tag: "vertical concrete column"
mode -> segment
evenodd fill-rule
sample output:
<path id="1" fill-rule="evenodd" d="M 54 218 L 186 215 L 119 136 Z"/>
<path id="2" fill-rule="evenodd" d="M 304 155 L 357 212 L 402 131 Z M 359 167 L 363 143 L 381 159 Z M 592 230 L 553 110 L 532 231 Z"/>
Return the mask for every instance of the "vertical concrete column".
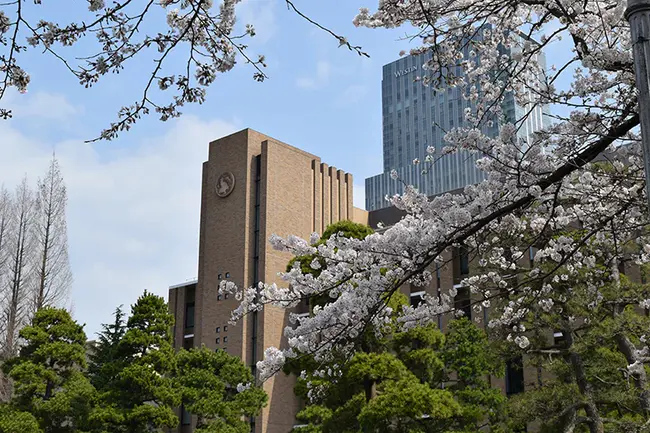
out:
<path id="1" fill-rule="evenodd" d="M 327 227 L 331 222 L 331 197 L 330 188 L 331 190 L 330 172 L 328 164 L 321 164 L 322 184 L 322 222 L 321 235 Z"/>
<path id="2" fill-rule="evenodd" d="M 333 223 L 339 220 L 338 215 L 338 203 L 339 197 L 338 192 L 338 188 L 337 169 L 331 165 L 329 168 L 330 194 L 330 220 L 329 224 Z"/>

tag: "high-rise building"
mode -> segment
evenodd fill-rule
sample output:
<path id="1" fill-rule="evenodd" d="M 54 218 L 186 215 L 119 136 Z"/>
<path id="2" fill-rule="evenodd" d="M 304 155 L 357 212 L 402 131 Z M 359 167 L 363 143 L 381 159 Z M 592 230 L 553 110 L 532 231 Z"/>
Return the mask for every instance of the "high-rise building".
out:
<path id="1" fill-rule="evenodd" d="M 391 178 L 390 171 L 396 170 L 401 181 L 414 186 L 427 195 L 433 195 L 464 187 L 469 184 L 477 183 L 484 179 L 484 173 L 477 168 L 475 163 L 481 154 L 462 151 L 441 157 L 434 165 L 427 165 L 425 174 L 422 165 L 413 164 L 414 159 L 425 160 L 427 146 L 433 146 L 439 156 L 444 145 L 443 137 L 449 131 L 465 124 L 465 108 L 472 108 L 472 103 L 466 99 L 459 87 L 449 87 L 437 89 L 425 86 L 414 79 L 427 73 L 422 67 L 432 56 L 428 53 L 407 56 L 383 66 L 382 91 L 383 146 L 383 173 L 365 179 L 366 210 L 374 210 L 389 206 L 384 196 L 403 193 L 403 183 Z M 492 138 L 499 133 L 500 121 L 514 122 L 526 118 L 519 129 L 519 137 L 528 142 L 533 132 L 541 129 L 548 121 L 548 107 L 523 107 L 516 103 L 514 96 L 510 93 L 505 96 L 503 107 L 504 118 L 485 118 L 481 127 L 481 131 Z M 462 54 L 469 59 L 471 47 L 467 46 Z M 511 50 L 502 50 L 507 55 L 518 50 L 517 44 Z M 453 73 L 457 76 L 463 75 L 459 65 Z M 539 63 L 545 65 L 544 55 L 540 52 Z"/>

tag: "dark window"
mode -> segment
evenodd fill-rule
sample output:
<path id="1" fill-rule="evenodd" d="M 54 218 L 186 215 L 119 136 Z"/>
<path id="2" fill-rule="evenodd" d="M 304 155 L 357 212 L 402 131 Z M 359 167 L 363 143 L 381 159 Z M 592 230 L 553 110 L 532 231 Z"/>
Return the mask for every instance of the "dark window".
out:
<path id="1" fill-rule="evenodd" d="M 555 331 L 554 334 L 554 344 L 555 346 L 559 346 L 563 345 L 565 340 L 564 333 L 561 331 Z"/>
<path id="2" fill-rule="evenodd" d="M 190 303 L 186 304 L 185 315 L 185 328 L 192 328 L 194 327 L 195 309 L 195 305 L 193 301 L 192 303 Z"/>
<path id="3" fill-rule="evenodd" d="M 226 343 L 228 342 L 228 337 L 226 336 L 223 337 L 223 342 Z"/>
<path id="4" fill-rule="evenodd" d="M 423 302 L 422 297 L 420 294 L 411 294 L 410 299 L 410 305 L 414 307 L 416 307 L 421 303 Z"/>
<path id="5" fill-rule="evenodd" d="M 222 278 L 222 274 L 218 274 L 218 280 L 221 280 Z"/>
<path id="6" fill-rule="evenodd" d="M 472 316 L 472 312 L 470 295 L 470 291 L 468 287 L 457 287 L 457 294 L 454 300 L 454 306 L 456 310 L 463 311 L 465 317 L 471 320 Z"/>
<path id="7" fill-rule="evenodd" d="M 223 328 L 224 332 L 227 332 L 228 331 L 228 327 L 226 324 Z"/>
<path id="8" fill-rule="evenodd" d="M 220 294 L 218 294 L 217 299 L 219 302 L 222 298 L 222 295 Z"/>
<path id="9" fill-rule="evenodd" d="M 460 263 L 460 271 L 461 275 L 468 275 L 470 271 L 469 270 L 469 257 L 468 252 L 466 247 L 462 246 L 461 245 L 459 253 Z"/>
<path id="10" fill-rule="evenodd" d="M 228 299 L 229 298 L 229 294 L 227 293 L 224 294 L 224 299 Z"/>
<path id="11" fill-rule="evenodd" d="M 220 339 L 221 338 L 217 337 L 215 342 L 217 343 L 215 344 L 220 344 Z"/>
<path id="12" fill-rule="evenodd" d="M 181 408 L 181 424 L 184 425 L 190 425 L 191 423 L 191 415 L 186 409 L 184 405 L 182 405 Z"/>
<path id="13" fill-rule="evenodd" d="M 216 327 L 216 333 L 220 333 L 220 327 Z"/>
<path id="14" fill-rule="evenodd" d="M 507 361 L 506 366 L 506 375 L 505 379 L 506 385 L 506 395 L 509 396 L 520 393 L 524 391 L 524 382 L 523 361 L 521 356 Z"/>
<path id="15" fill-rule="evenodd" d="M 183 347 L 185 350 L 189 350 L 193 348 L 194 344 L 194 338 L 192 337 L 188 338 L 185 338 L 183 343 Z"/>
<path id="16" fill-rule="evenodd" d="M 225 274 L 226 278 L 230 278 L 230 273 L 228 272 L 226 272 L 226 276 Z"/>

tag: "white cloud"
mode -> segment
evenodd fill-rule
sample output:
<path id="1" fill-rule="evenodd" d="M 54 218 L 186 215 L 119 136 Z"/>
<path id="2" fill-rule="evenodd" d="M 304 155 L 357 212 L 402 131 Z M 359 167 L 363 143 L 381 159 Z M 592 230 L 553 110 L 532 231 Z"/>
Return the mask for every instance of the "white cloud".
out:
<path id="1" fill-rule="evenodd" d="M 296 82 L 296 86 L 307 89 L 314 89 L 319 88 L 327 84 L 329 81 L 331 73 L 331 66 L 329 62 L 321 60 L 317 63 L 316 74 L 312 77 L 307 77 L 299 78 Z"/>
<path id="2" fill-rule="evenodd" d="M 11 88 L 2 100 L 2 105 L 12 111 L 12 118 L 16 120 L 27 120 L 31 122 L 37 121 L 41 122 L 46 121 L 54 121 L 62 124 L 71 120 L 75 117 L 83 113 L 83 107 L 72 105 L 63 94 L 39 91 L 21 94 Z"/>
<path id="3" fill-rule="evenodd" d="M 277 0 L 254 1 L 252 0 L 242 0 L 237 7 L 238 20 L 242 24 L 252 24 L 255 29 L 256 35 L 246 44 L 252 46 L 258 44 L 264 44 L 273 37 L 276 32 L 277 28 L 276 18 L 274 9 L 277 7 Z"/>
<path id="4" fill-rule="evenodd" d="M 365 209 L 365 185 L 361 185 L 355 184 L 353 186 L 353 205 L 358 208 Z"/>
<path id="5" fill-rule="evenodd" d="M 68 223 L 71 264 L 75 280 L 72 291 L 76 319 L 87 324 L 86 330 L 90 339 L 102 324 L 110 321 L 113 310 L 122 303 L 127 309 L 145 289 L 167 298 L 168 286 L 195 277 L 197 272 L 198 236 L 202 163 L 206 160 L 209 141 L 235 131 L 235 125 L 221 120 L 206 121 L 186 115 L 168 125 L 164 134 L 117 147 L 115 143 L 102 143 L 92 146 L 76 140 L 54 143 L 38 141 L 12 128 L 10 123 L 0 123 L 0 174 L 0 181 L 12 188 L 26 172 L 32 183 L 45 172 L 54 144 L 68 191 Z"/>
<path id="6" fill-rule="evenodd" d="M 9 107 L 12 109 L 14 118 L 37 118 L 43 120 L 49 120 L 62 122 L 66 121 L 83 112 L 82 107 L 73 106 L 62 94 L 58 94 L 38 91 L 32 94 L 18 95 L 12 99 L 13 104 Z"/>
<path id="7" fill-rule="evenodd" d="M 368 93 L 368 89 L 366 86 L 358 84 L 354 84 L 346 87 L 340 95 L 334 100 L 334 105 L 338 107 L 342 107 L 356 104 L 362 100 L 364 96 Z"/>

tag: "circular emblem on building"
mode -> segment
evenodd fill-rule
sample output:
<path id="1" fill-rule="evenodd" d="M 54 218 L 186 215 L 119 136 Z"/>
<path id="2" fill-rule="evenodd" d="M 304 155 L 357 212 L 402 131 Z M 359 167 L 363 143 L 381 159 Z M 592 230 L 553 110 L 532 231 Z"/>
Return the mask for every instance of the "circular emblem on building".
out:
<path id="1" fill-rule="evenodd" d="M 234 175 L 230 172 L 223 172 L 219 177 L 216 184 L 216 192 L 218 196 L 222 198 L 226 197 L 233 191 L 235 184 L 235 179 Z"/>

